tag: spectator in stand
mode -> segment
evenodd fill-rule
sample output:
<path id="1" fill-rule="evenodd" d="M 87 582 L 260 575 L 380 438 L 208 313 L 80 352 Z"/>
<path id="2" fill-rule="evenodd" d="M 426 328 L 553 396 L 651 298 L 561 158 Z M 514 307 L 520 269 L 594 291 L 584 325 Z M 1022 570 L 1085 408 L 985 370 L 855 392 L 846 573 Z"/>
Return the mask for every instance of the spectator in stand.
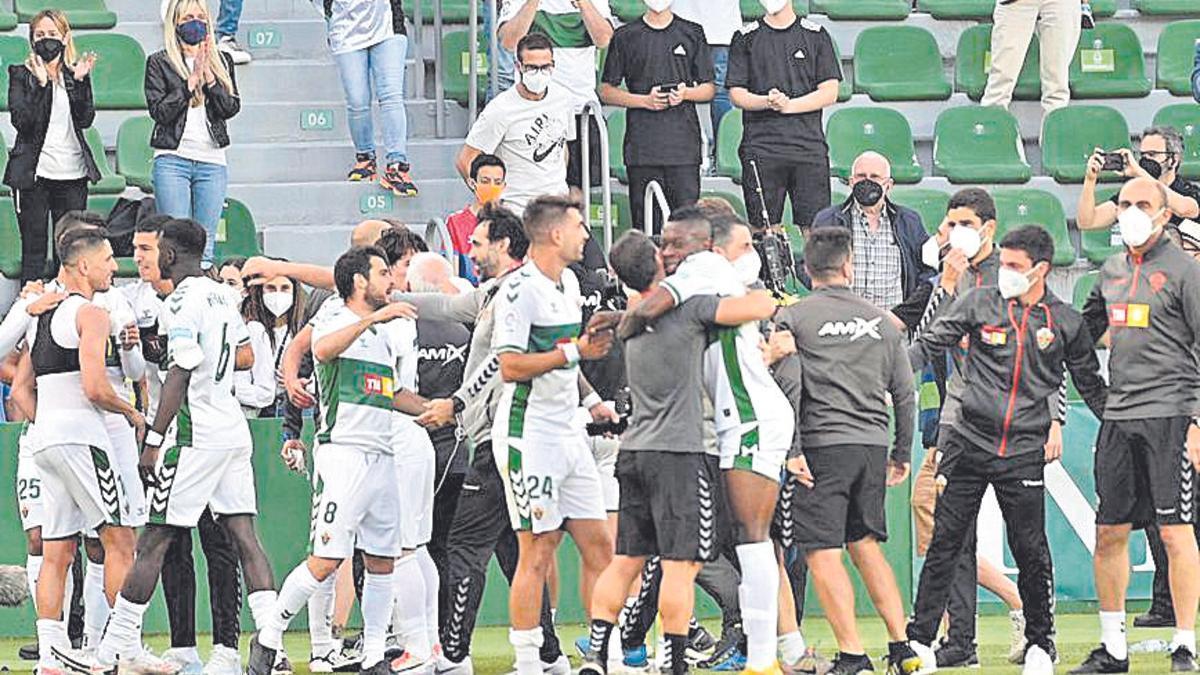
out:
<path id="1" fill-rule="evenodd" d="M 286 276 L 268 278 L 264 283 L 247 286 L 246 297 L 243 303 L 243 312 L 254 348 L 255 362 L 252 370 L 235 373 L 235 389 L 244 407 L 248 404 L 247 415 L 254 417 L 281 417 L 285 414 L 286 396 L 279 374 L 282 355 L 291 339 L 303 326 L 301 322 L 306 295 L 301 284 Z"/>
<path id="2" fill-rule="evenodd" d="M 1178 235 L 1173 231 L 1183 220 L 1200 220 L 1200 186 L 1186 181 L 1178 175 L 1184 152 L 1183 136 L 1173 127 L 1160 126 L 1146 129 L 1143 133 L 1139 148 L 1140 159 L 1127 149 L 1116 150 L 1124 157 L 1123 176 L 1128 179 L 1143 177 L 1154 179 L 1166 187 L 1166 207 L 1169 212 L 1168 231 L 1178 243 Z M 1098 148 L 1089 160 L 1078 204 L 1077 223 L 1081 230 L 1109 228 L 1117 221 L 1118 209 L 1117 194 L 1097 205 L 1095 193 L 1098 177 L 1104 162 L 1104 151 Z"/>
<path id="3" fill-rule="evenodd" d="M 507 0 L 500 14 L 498 35 L 502 48 L 513 50 L 527 34 L 541 34 L 548 37 L 558 63 L 553 70 L 553 81 L 571 96 L 575 117 L 572 135 L 568 138 L 569 158 L 567 184 L 573 187 L 582 187 L 581 139 L 584 106 L 589 102 L 598 101 L 596 91 L 597 49 L 607 48 L 614 32 L 613 19 L 608 0 Z M 599 128 L 593 120 L 589 120 L 588 131 L 591 153 L 589 169 L 591 188 L 601 185 Z"/>
<path id="4" fill-rule="evenodd" d="M 347 103 L 347 119 L 356 154 L 355 163 L 347 177 L 351 182 L 372 182 L 378 177 L 381 187 L 400 197 L 414 197 L 419 193 L 410 175 L 404 84 L 408 40 L 401 0 L 324 0 L 328 25 L 328 42 L 338 68 Z M 385 169 L 382 176 L 377 176 L 374 127 L 372 115 L 372 99 L 378 100 L 383 127 L 385 151 Z"/>
<path id="5" fill-rule="evenodd" d="M 1040 46 L 1040 71 L 1042 87 L 1042 106 L 1045 113 L 1067 106 L 1070 100 L 1069 79 L 1069 68 L 1079 41 L 1084 15 L 1081 7 L 1088 4 L 1089 0 L 1022 0 L 1018 2 L 997 2 L 993 11 L 993 27 L 990 47 L 991 63 L 987 84 L 981 101 L 981 105 L 1008 107 L 1034 33 L 1036 28 Z"/>
<path id="6" fill-rule="evenodd" d="M 631 209 L 635 229 L 644 230 L 645 189 L 652 180 L 661 186 L 670 209 L 693 203 L 699 198 L 702 137 L 695 104 L 711 101 L 715 93 L 712 63 L 703 29 L 698 25 L 673 15 L 670 0 L 646 0 L 647 10 L 641 19 L 622 26 L 616 31 L 610 44 L 599 92 L 602 103 L 629 108 L 623 152 L 628 172 Z M 654 222 L 654 232 L 661 231 L 662 221 Z"/>
<path id="7" fill-rule="evenodd" d="M 732 107 L 726 81 L 731 39 L 743 25 L 738 0 L 675 0 L 672 8 L 677 16 L 699 24 L 703 27 L 712 58 L 716 91 L 710 105 L 712 133 L 709 143 L 710 166 L 715 167 L 716 140 L 721 120 Z"/>
<path id="8" fill-rule="evenodd" d="M 923 314 L 932 288 L 930 282 L 936 271 L 923 264 L 921 249 L 928 236 L 917 211 L 893 203 L 888 196 L 893 185 L 890 162 L 878 152 L 867 151 L 854 161 L 850 183 L 852 193 L 843 204 L 826 207 L 815 216 L 812 227 L 836 226 L 851 230 L 854 248 L 852 290 L 861 297 L 889 313 L 894 324 L 902 331 L 915 329 Z"/>
<path id="9" fill-rule="evenodd" d="M 488 82 L 487 101 L 491 100 L 514 84 L 515 68 L 515 56 L 512 50 L 507 49 L 497 41 L 496 48 L 496 61 L 495 78 L 492 77 L 492 70 L 488 69 Z M 483 34 L 489 38 L 492 34 L 492 28 L 496 23 L 497 16 L 503 9 L 506 0 L 496 0 L 496 15 L 489 11 L 489 3 L 485 0 L 481 0 L 481 6 L 480 15 L 483 21 L 482 28 Z"/>
<path id="10" fill-rule="evenodd" d="M 216 25 L 217 48 L 230 56 L 234 64 L 243 65 L 251 63 L 252 55 L 238 44 L 236 40 L 244 0 L 220 0 L 220 5 Z M 161 16 L 166 17 L 170 0 L 163 0 L 161 7 Z"/>
<path id="11" fill-rule="evenodd" d="M 149 56 L 145 76 L 145 92 L 149 113 L 155 122 L 150 144 L 155 150 L 152 173 L 158 211 L 176 218 L 189 218 L 203 225 L 207 234 L 203 261 L 207 266 L 212 264 L 219 220 L 224 207 L 228 178 L 225 148 L 230 144 L 226 121 L 238 114 L 241 105 L 233 74 L 233 63 L 229 56 L 216 49 L 210 14 L 202 0 L 171 0 L 164 23 L 164 49 Z"/>
<path id="12" fill-rule="evenodd" d="M 220 281 L 234 289 L 244 298 L 246 295 L 246 289 L 242 275 L 242 269 L 247 259 L 241 256 L 232 256 L 222 260 L 218 268 L 218 274 Z"/>
<path id="13" fill-rule="evenodd" d="M 485 205 L 498 202 L 505 188 L 506 170 L 504 162 L 497 156 L 485 153 L 477 155 L 470 163 L 467 184 L 474 194 L 474 201 L 447 219 L 447 226 L 458 263 L 458 274 L 474 285 L 478 284 L 479 279 L 470 256 L 471 248 L 471 237 L 478 224 L 478 215 Z"/>
<path id="14" fill-rule="evenodd" d="M 91 126 L 95 116 L 90 75 L 96 60 L 94 53 L 78 58 L 66 14 L 49 8 L 35 15 L 29 25 L 31 52 L 26 61 L 8 66 L 9 85 L 8 98 L 12 124 L 18 132 L 2 182 L 12 188 L 21 236 L 21 282 L 47 278 L 58 273 L 59 263 L 54 247 L 48 245 L 50 226 L 67 212 L 86 208 L 88 183 L 100 180 L 100 173 L 84 139 L 83 131 Z"/>
<path id="15" fill-rule="evenodd" d="M 522 38 L 516 49 L 521 82 L 495 98 L 482 112 L 470 131 L 456 161 L 457 171 L 472 189 L 470 169 L 476 157 L 485 153 L 494 154 L 501 159 L 507 170 L 506 188 L 500 202 L 519 214 L 534 197 L 549 194 L 565 194 L 567 190 L 567 160 L 565 147 L 574 129 L 572 121 L 572 99 L 568 89 L 554 81 L 556 51 L 547 37 L 539 33 L 532 33 Z"/>
<path id="16" fill-rule="evenodd" d="M 831 36 L 821 25 L 797 16 L 789 0 L 761 0 L 767 16 L 743 29 L 732 39 L 726 83 L 733 104 L 744 110 L 744 133 L 739 152 L 743 167 L 743 192 L 752 225 L 756 230 L 782 222 L 785 197 L 791 200 L 794 224 L 806 231 L 817 212 L 830 204 L 829 155 L 822 124 L 822 110 L 835 103 L 842 74 Z M 762 222 L 758 179 L 770 223 Z"/>

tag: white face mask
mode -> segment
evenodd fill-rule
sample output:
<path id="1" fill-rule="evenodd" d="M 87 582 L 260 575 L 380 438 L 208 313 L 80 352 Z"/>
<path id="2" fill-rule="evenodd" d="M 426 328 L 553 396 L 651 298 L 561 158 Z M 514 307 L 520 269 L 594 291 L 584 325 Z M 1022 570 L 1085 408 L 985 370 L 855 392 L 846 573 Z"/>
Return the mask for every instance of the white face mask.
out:
<path id="1" fill-rule="evenodd" d="M 274 316 L 279 317 L 285 314 L 292 308 L 293 302 L 293 294 L 288 292 L 265 292 L 263 295 L 263 304 Z"/>
<path id="2" fill-rule="evenodd" d="M 922 246 L 921 257 L 923 264 L 935 270 L 939 269 L 941 262 L 941 247 L 938 242 L 936 236 L 930 236 Z"/>
<path id="3" fill-rule="evenodd" d="M 748 286 L 756 282 L 759 278 L 761 267 L 761 261 L 756 251 L 752 249 L 732 263 L 740 281 L 743 285 Z"/>
<path id="4" fill-rule="evenodd" d="M 646 6 L 653 12 L 657 13 L 662 12 L 671 7 L 673 0 L 645 0 Z"/>
<path id="5" fill-rule="evenodd" d="M 782 10 L 789 1 L 790 0 L 760 0 L 761 3 L 767 14 L 774 14 Z"/>
<path id="6" fill-rule="evenodd" d="M 539 70 L 530 72 L 521 71 L 521 77 L 522 84 L 533 94 L 540 95 L 546 91 L 552 79 L 552 73 L 544 70 Z"/>
<path id="7" fill-rule="evenodd" d="M 1001 267 L 998 271 L 998 287 L 1002 297 L 1005 299 L 1010 299 L 1018 297 L 1028 292 L 1033 283 L 1026 274 L 1006 267 Z"/>
<path id="8" fill-rule="evenodd" d="M 951 231 L 949 238 L 950 247 L 962 251 L 969 261 L 973 259 L 978 253 L 982 246 L 982 240 L 979 232 L 973 228 L 966 226 L 959 225 L 954 227 Z"/>
<path id="9" fill-rule="evenodd" d="M 1163 212 L 1162 208 L 1152 216 L 1146 213 L 1139 208 L 1131 206 L 1118 216 L 1118 222 L 1122 239 L 1127 246 L 1134 248 L 1144 245 L 1152 236 L 1158 228 L 1153 222 Z"/>

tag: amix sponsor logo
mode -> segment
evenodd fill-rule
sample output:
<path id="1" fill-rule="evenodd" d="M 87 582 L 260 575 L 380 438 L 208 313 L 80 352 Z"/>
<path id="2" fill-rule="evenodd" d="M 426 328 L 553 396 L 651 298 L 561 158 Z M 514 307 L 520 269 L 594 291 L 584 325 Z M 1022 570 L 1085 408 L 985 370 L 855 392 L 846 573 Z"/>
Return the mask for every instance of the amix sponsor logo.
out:
<path id="1" fill-rule="evenodd" d="M 876 340 L 882 340 L 878 327 L 883 317 L 879 317 L 869 320 L 856 317 L 849 321 L 829 321 L 822 325 L 818 332 L 818 337 L 849 337 L 851 342 L 863 337 L 870 337 Z"/>
<path id="2" fill-rule="evenodd" d="M 438 361 L 444 364 L 449 364 L 458 361 L 465 362 L 468 345 L 457 345 L 447 344 L 439 347 L 422 347 L 418 349 L 418 355 L 419 359 L 429 361 Z"/>

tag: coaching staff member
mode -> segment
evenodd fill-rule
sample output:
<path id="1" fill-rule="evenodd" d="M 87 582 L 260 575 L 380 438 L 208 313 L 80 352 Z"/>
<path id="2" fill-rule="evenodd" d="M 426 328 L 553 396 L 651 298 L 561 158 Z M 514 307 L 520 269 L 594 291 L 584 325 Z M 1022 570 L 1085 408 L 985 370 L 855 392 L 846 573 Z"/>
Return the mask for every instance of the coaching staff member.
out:
<path id="1" fill-rule="evenodd" d="M 954 464 L 940 467 L 948 482 L 937 506 L 932 540 L 921 576 L 908 637 L 927 649 L 934 639 L 952 588 L 944 580 L 953 577 L 964 548 L 970 542 L 984 493 L 992 484 L 1006 522 L 1009 544 L 1020 572 L 1018 583 L 1026 621 L 1025 673 L 1053 673 L 1052 613 L 1053 571 L 1044 525 L 1044 464 L 1061 456 L 1061 445 L 1047 443 L 1052 414 L 1046 399 L 1057 398 L 1065 365 L 1090 408 L 1101 416 L 1106 394 L 1092 340 L 1080 314 L 1048 291 L 1045 282 L 1055 250 L 1049 233 L 1033 225 L 1009 232 L 1001 242 L 998 288 L 989 286 L 969 290 L 921 335 L 908 352 L 913 366 L 920 369 L 968 337 L 969 343 L 960 377 L 965 385 L 957 424 L 940 433 L 940 449 Z"/>
<path id="2" fill-rule="evenodd" d="M 743 168 L 743 194 L 755 229 L 770 225 L 761 222 L 761 211 L 751 160 L 756 162 L 771 225 L 781 224 L 785 198 L 791 198 L 794 224 L 806 230 L 819 210 L 830 205 L 830 171 L 827 146 L 822 125 L 822 110 L 836 102 L 841 71 L 831 36 L 821 25 L 797 16 L 789 0 L 761 0 L 768 14 L 760 21 L 749 24 L 732 38 L 726 83 L 733 104 L 744 111 L 744 133 L 739 152 Z"/>

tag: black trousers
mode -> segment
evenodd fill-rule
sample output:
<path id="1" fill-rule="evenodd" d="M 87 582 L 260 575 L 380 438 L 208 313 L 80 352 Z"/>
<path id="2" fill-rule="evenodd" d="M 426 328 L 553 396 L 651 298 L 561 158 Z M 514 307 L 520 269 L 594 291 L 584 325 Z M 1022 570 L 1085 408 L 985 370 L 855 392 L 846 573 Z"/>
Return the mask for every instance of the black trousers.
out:
<path id="1" fill-rule="evenodd" d="M 953 574 L 953 581 L 950 587 L 946 610 L 949 616 L 948 640 L 953 643 L 967 645 L 975 643 L 976 637 L 977 591 L 978 577 L 977 544 L 977 529 L 974 522 L 963 535 L 964 541 Z"/>
<path id="2" fill-rule="evenodd" d="M 447 545 L 465 475 L 461 473 L 449 473 L 435 493 L 433 509 L 433 523 L 430 541 L 427 546 L 427 551 L 437 567 L 439 578 L 444 580 L 448 572 L 448 552 Z M 446 606 L 448 590 L 444 583 L 439 583 L 439 607 Z M 461 451 L 466 452 L 465 444 Z"/>
<path id="3" fill-rule="evenodd" d="M 772 225 L 782 224 L 786 199 L 792 205 L 792 223 L 805 230 L 811 225 L 816 213 L 831 204 L 830 169 L 827 156 L 800 163 L 772 157 L 750 157 L 742 155 L 743 174 L 742 187 L 749 220 L 753 227 L 760 228 L 766 225 L 762 220 L 763 201 Z M 752 159 L 757 165 L 758 175 L 761 179 L 763 196 L 759 198 L 754 170 L 750 163 Z"/>
<path id="4" fill-rule="evenodd" d="M 969 538 L 968 531 L 974 530 L 983 496 L 988 486 L 993 485 L 1006 525 L 1008 542 L 1019 569 L 1018 588 L 1024 607 L 1027 641 L 1050 652 L 1053 640 L 1053 616 L 1052 612 L 1053 568 L 1045 531 L 1044 482 L 1044 461 L 1040 452 L 1011 457 L 1000 457 L 971 443 L 956 432 L 943 435 L 944 452 L 962 452 L 947 474 L 947 485 L 937 504 L 934 521 L 934 533 L 920 578 L 913 616 L 907 628 L 908 638 L 928 645 L 934 641 L 951 589 L 944 581 L 954 573 Z"/>
<path id="5" fill-rule="evenodd" d="M 469 656 L 471 640 L 485 585 L 488 563 L 493 553 L 507 579 L 511 582 L 516 570 L 518 558 L 518 544 L 509 519 L 502 482 L 494 461 L 490 441 L 476 446 L 472 463 L 465 477 L 446 544 L 447 572 L 442 578 L 441 587 L 446 590 L 439 613 L 439 631 L 444 652 L 447 658 L 457 663 Z M 562 654 L 551 617 L 548 589 L 543 589 L 541 623 L 544 639 L 540 655 L 543 662 L 553 662 Z"/>
<path id="6" fill-rule="evenodd" d="M 567 175 L 567 183 L 568 187 L 582 188 L 582 151 L 583 115 L 575 115 L 576 139 L 567 143 L 568 156 Z M 601 145 L 599 127 L 594 117 L 589 114 L 587 131 L 589 142 L 590 159 L 589 164 L 589 179 L 590 187 L 595 188 L 600 187 L 606 177 L 602 176 L 601 165 Z"/>
<path id="7" fill-rule="evenodd" d="M 234 544 L 223 526 L 217 522 L 207 508 L 197 524 L 201 546 L 206 559 L 214 644 L 237 649 L 240 630 L 239 620 L 242 598 L 238 558 Z M 164 559 L 161 575 L 171 634 L 171 647 L 196 647 L 195 597 L 196 588 L 191 529 L 179 528 L 177 535 L 169 547 Z"/>
<path id="8" fill-rule="evenodd" d="M 21 282 L 48 278 L 56 275 L 59 265 L 57 254 L 49 240 L 54 224 L 68 211 L 86 209 L 88 182 L 86 178 L 62 181 L 38 177 L 32 189 L 14 191 L 14 203 L 21 235 L 22 255 Z"/>
<path id="9" fill-rule="evenodd" d="M 621 631 L 622 648 L 631 649 L 644 644 L 646 636 L 652 628 L 657 614 L 658 600 L 662 577 L 661 565 L 658 556 L 647 559 L 643 570 L 638 597 L 627 613 Z M 740 606 L 738 598 L 738 587 L 740 583 L 740 573 L 731 560 L 731 552 L 726 550 L 713 561 L 703 565 L 696 577 L 696 584 L 716 602 L 722 613 L 722 630 L 741 623 Z"/>
<path id="10" fill-rule="evenodd" d="M 682 166 L 628 166 L 629 191 L 633 228 L 644 232 L 645 200 L 645 188 L 652 181 L 657 181 L 662 187 L 669 208 L 673 211 L 683 206 L 693 204 L 699 199 L 701 183 L 699 165 L 686 165 Z M 661 234 L 663 222 L 661 213 L 656 206 L 653 213 L 653 234 Z"/>

